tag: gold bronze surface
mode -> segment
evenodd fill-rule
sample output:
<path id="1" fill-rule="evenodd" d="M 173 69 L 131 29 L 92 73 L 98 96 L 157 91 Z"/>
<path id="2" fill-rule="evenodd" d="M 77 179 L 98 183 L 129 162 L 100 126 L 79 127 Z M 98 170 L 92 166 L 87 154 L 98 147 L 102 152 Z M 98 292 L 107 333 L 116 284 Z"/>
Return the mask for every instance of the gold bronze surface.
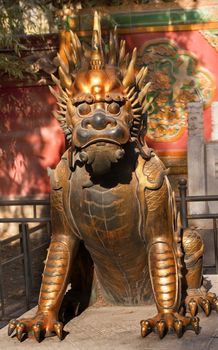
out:
<path id="1" fill-rule="evenodd" d="M 157 315 L 150 319 L 141 321 L 141 333 L 143 338 L 155 329 L 161 339 L 170 330 L 174 330 L 179 338 L 189 324 L 197 334 L 199 330 L 199 320 L 196 316 L 199 304 L 208 316 L 212 307 L 217 310 L 218 302 L 216 296 L 206 291 L 202 286 L 202 268 L 203 244 L 197 233 L 192 230 L 181 231 L 179 218 L 176 213 L 175 201 L 167 176 L 167 171 L 161 161 L 145 143 L 144 138 L 146 131 L 146 112 L 151 102 L 146 96 L 150 85 L 144 83 L 147 70 L 143 67 L 139 72 L 135 72 L 136 48 L 130 58 L 125 52 L 125 40 L 118 44 L 116 30 L 110 34 L 109 49 L 104 46 L 101 39 L 100 18 L 96 12 L 91 49 L 83 46 L 75 33 L 71 33 L 71 47 L 65 50 L 65 60 L 59 55 L 59 79 L 52 77 L 59 90 L 50 89 L 58 100 L 59 111 L 55 114 L 63 129 L 70 146 L 51 175 L 51 200 L 52 240 L 49 248 L 44 270 L 37 313 L 32 319 L 11 320 L 8 331 L 10 336 L 16 329 L 17 338 L 21 341 L 25 334 L 33 334 L 38 342 L 45 336 L 56 334 L 61 340 L 63 327 L 60 318 L 75 315 L 92 303 L 104 303 L 126 305 L 145 305 L 150 302 L 153 295 L 157 308 Z M 192 316 L 187 316 L 181 312 L 185 303 Z M 72 288 L 65 295 L 69 282 Z"/>

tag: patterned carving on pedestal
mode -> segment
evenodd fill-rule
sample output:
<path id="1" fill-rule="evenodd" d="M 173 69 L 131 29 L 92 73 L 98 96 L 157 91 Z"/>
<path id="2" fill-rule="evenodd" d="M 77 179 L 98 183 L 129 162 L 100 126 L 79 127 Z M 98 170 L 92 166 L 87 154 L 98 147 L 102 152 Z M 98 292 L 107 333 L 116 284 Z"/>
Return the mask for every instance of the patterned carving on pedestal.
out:
<path id="1" fill-rule="evenodd" d="M 217 194 L 218 182 L 218 142 L 211 142 L 207 144 L 206 145 L 206 168 L 207 188 L 207 193 L 208 195 L 212 195 Z M 218 203 L 216 202 L 208 202 L 209 209 L 210 213 L 218 213 Z"/>
<path id="2" fill-rule="evenodd" d="M 205 170 L 205 154 L 203 120 L 203 106 L 201 102 L 193 102 L 188 104 L 188 152 L 187 156 L 188 160 L 188 185 L 189 195 L 206 195 Z M 190 209 L 190 213 L 193 214 L 206 213 L 207 210 L 205 202 L 199 203 L 191 203 L 189 207 Z"/>
<path id="3" fill-rule="evenodd" d="M 203 106 L 201 102 L 193 102 L 188 104 L 188 133 L 189 137 L 199 137 L 203 138 L 204 129 L 203 120 Z"/>
<path id="4" fill-rule="evenodd" d="M 211 124 L 212 128 L 211 133 L 211 141 L 215 141 L 218 142 L 218 102 L 216 101 L 212 103 L 211 110 Z"/>

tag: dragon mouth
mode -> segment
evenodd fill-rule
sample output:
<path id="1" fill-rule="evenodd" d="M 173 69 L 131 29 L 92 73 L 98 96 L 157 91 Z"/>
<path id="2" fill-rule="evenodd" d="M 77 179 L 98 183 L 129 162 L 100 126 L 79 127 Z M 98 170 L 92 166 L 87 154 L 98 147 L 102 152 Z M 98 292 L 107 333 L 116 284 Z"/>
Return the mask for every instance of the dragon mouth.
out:
<path id="1" fill-rule="evenodd" d="M 81 147 L 81 149 L 84 149 L 91 145 L 95 144 L 100 146 L 104 146 L 105 143 L 113 144 L 118 146 L 121 147 L 121 144 L 118 142 L 114 140 L 107 138 L 98 138 L 94 139 L 88 142 Z"/>
<path id="2" fill-rule="evenodd" d="M 87 165 L 91 171 L 92 175 L 102 175 L 110 171 L 111 165 L 112 163 L 116 163 L 124 157 L 125 152 L 120 143 L 116 141 L 110 139 L 104 138 L 98 138 L 88 142 L 80 148 L 79 157 L 83 164 Z"/>

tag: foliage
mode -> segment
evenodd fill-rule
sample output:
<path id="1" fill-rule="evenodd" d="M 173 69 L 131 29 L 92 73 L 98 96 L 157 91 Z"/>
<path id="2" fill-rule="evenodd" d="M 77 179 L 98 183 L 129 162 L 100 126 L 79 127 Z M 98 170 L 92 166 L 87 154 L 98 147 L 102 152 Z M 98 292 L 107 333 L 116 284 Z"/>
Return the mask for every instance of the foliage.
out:
<path id="1" fill-rule="evenodd" d="M 48 1 L 30 0 L 26 1 L 10 0 L 0 0 L 0 72 L 0 76 L 6 74 L 16 79 L 21 79 L 26 71 L 31 72 L 30 67 L 21 59 L 21 50 L 26 48 L 21 42 L 21 39 L 25 34 L 42 33 L 45 20 L 48 24 L 47 27 L 49 27 L 53 17 L 53 8 L 52 1 Z"/>
<path id="2" fill-rule="evenodd" d="M 22 64 L 22 69 L 21 67 L 19 58 L 14 55 L 1 54 L 0 59 L 0 76 L 7 74 L 9 77 L 10 78 L 12 77 L 16 79 L 22 79 L 24 75 L 24 70 L 23 61 Z"/>
<path id="3" fill-rule="evenodd" d="M 21 77 L 26 69 L 28 69 L 23 62 L 20 53 L 25 48 L 21 43 L 21 38 L 27 34 L 40 34 L 57 32 L 61 27 L 66 29 L 69 27 L 70 15 L 67 13 L 75 14 L 78 10 L 93 7 L 100 7 L 104 6 L 108 7 L 113 6 L 118 6 L 136 4 L 156 3 L 156 0 L 82 0 L 84 1 L 73 0 L 0 0 L 0 75 L 4 72 L 15 78 Z M 172 0 L 160 0 L 163 1 L 170 1 L 175 2 Z M 7 56 L 7 50 L 9 53 Z"/>

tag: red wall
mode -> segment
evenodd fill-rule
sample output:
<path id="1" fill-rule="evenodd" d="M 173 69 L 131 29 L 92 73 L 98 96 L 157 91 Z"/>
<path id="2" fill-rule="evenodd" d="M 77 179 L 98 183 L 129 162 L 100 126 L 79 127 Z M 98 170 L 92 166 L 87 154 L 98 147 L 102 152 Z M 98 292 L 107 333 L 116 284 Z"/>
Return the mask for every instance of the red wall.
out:
<path id="1" fill-rule="evenodd" d="M 148 40 L 164 38 L 171 39 L 175 41 L 180 48 L 188 51 L 196 55 L 201 65 L 210 71 L 214 77 L 216 86 L 218 86 L 218 53 L 198 31 L 180 31 L 176 32 L 164 32 L 146 33 L 142 33 L 127 35 L 123 35 L 123 38 L 126 40 L 128 48 L 133 49 L 135 46 L 139 48 Z M 149 141 L 151 146 L 156 149 L 165 151 L 170 150 L 180 151 L 185 151 L 187 147 L 187 131 L 178 141 L 166 143 L 167 142 L 159 142 Z M 205 139 L 208 140 L 210 139 L 211 131 L 211 109 L 209 106 L 204 112 L 204 121 Z M 214 97 L 214 101 L 218 99 L 218 92 L 216 88 L 216 93 Z"/>
<path id="2" fill-rule="evenodd" d="M 0 141 L 0 190 L 1 196 L 6 197 L 28 196 L 44 194 L 49 192 L 49 178 L 47 174 L 47 167 L 55 167 L 60 158 L 60 154 L 64 152 L 64 138 L 58 123 L 52 115 L 52 111 L 55 106 L 55 100 L 51 95 L 47 86 L 32 86 L 34 87 L 16 88 L 0 88 L 0 103 L 1 107 L 0 122 L 0 130 L 1 134 Z"/>

